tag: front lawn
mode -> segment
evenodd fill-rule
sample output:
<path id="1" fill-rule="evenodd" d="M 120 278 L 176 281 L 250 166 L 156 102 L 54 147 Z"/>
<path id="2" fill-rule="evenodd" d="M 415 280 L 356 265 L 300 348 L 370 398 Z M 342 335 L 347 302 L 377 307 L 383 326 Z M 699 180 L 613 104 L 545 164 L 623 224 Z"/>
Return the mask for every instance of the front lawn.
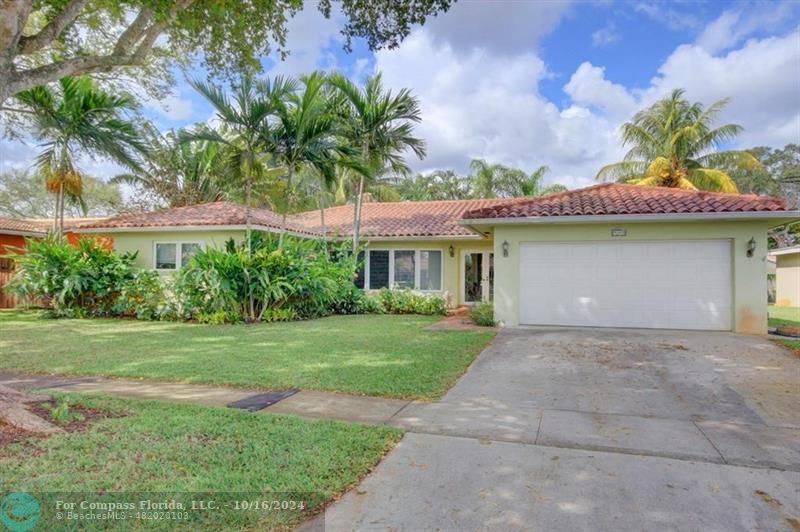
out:
<path id="1" fill-rule="evenodd" d="M 39 529 L 60 529 L 68 523 L 54 521 L 54 500 L 79 501 L 214 500 L 220 508 L 215 511 L 188 511 L 188 520 L 174 515 L 159 521 L 143 522 L 132 516 L 127 522 L 133 528 L 212 530 L 235 529 L 261 530 L 294 525 L 314 513 L 365 475 L 402 436 L 395 429 L 245 412 L 238 410 L 65 394 L 72 402 L 91 408 L 108 410 L 125 416 L 100 419 L 84 431 L 56 435 L 48 438 L 32 438 L 0 448 L 0 484 L 3 492 L 27 492 L 38 499 L 42 510 Z M 305 510 L 238 510 L 221 504 L 238 500 L 292 500 Z M 85 522 L 70 524 L 91 529 L 109 524 Z M 82 493 L 54 495 L 78 490 Z"/>
<path id="2" fill-rule="evenodd" d="M 796 327 L 800 327 L 800 307 L 785 307 L 770 305 L 768 309 L 769 318 L 768 323 L 770 327 L 774 327 L 786 325 Z"/>
<path id="3" fill-rule="evenodd" d="M 770 327 L 787 326 L 800 327 L 800 307 L 781 307 L 772 305 L 768 307 L 769 318 L 768 323 Z M 792 349 L 797 353 L 800 353 L 800 340 L 779 339 L 778 342 Z"/>
<path id="4" fill-rule="evenodd" d="M 45 320 L 36 312 L 0 311 L 0 369 L 41 373 L 109 376 L 278 389 L 292 388 L 326 390 L 357 394 L 417 399 L 436 399 L 450 387 L 494 336 L 493 332 L 459 331 L 424 331 L 439 317 L 382 315 L 336 316 L 317 320 L 253 325 L 204 325 L 183 323 L 104 319 L 90 320 Z"/>

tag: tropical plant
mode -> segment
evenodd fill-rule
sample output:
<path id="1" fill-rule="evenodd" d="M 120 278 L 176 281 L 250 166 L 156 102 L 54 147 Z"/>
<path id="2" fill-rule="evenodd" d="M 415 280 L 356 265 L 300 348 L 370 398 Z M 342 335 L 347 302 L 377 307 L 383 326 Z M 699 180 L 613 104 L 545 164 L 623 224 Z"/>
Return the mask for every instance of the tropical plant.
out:
<path id="1" fill-rule="evenodd" d="M 292 210 L 295 176 L 304 168 L 311 170 L 321 180 L 320 195 L 335 183 L 335 170 L 337 165 L 354 168 L 356 163 L 350 160 L 356 152 L 347 146 L 336 136 L 337 120 L 325 93 L 326 79 L 324 74 L 316 72 L 300 78 L 300 90 L 289 94 L 278 108 L 275 124 L 264 128 L 265 143 L 275 162 L 285 170 L 285 204 L 283 210 L 281 233 L 279 248 L 282 244 L 287 226 L 287 213 Z M 324 204 L 320 203 L 320 209 L 324 209 Z"/>
<path id="2" fill-rule="evenodd" d="M 219 131 L 208 128 L 198 128 L 193 131 L 185 131 L 180 134 L 181 142 L 208 142 L 220 145 L 225 151 L 225 174 L 243 185 L 246 216 L 246 240 L 248 247 L 251 240 L 252 194 L 254 181 L 268 179 L 281 174 L 285 171 L 270 167 L 271 158 L 265 143 L 265 130 L 270 127 L 269 118 L 276 115 L 288 94 L 292 93 L 296 86 L 294 81 L 281 77 L 256 83 L 251 77 L 245 75 L 235 92 L 232 100 L 219 88 L 207 83 L 194 81 L 190 84 L 212 105 L 221 124 Z"/>
<path id="3" fill-rule="evenodd" d="M 687 101 L 684 89 L 676 89 L 671 94 L 636 114 L 631 121 L 622 125 L 622 146 L 631 146 L 623 161 L 603 166 L 595 178 L 601 180 L 614 179 L 646 186 L 658 186 L 707 191 L 738 192 L 735 182 L 723 168 L 756 169 L 761 164 L 750 152 L 737 150 L 715 151 L 734 138 L 743 130 L 738 124 L 729 124 L 713 127 L 713 123 L 729 100 L 724 98 L 706 108 L 700 103 Z"/>
<path id="4" fill-rule="evenodd" d="M 363 90 L 341 74 L 330 75 L 330 83 L 340 94 L 344 101 L 336 107 L 340 111 L 342 123 L 341 135 L 360 152 L 360 160 L 365 172 L 359 173 L 354 212 L 352 249 L 354 253 L 358 250 L 362 205 L 366 181 L 377 177 L 386 167 L 398 175 L 408 173 L 409 169 L 402 155 L 409 150 L 422 159 L 426 152 L 424 141 L 414 136 L 413 125 L 421 121 L 419 101 L 409 90 L 403 89 L 396 94 L 384 90 L 380 73 L 368 77 Z"/>
<path id="5" fill-rule="evenodd" d="M 432 294 L 421 294 L 408 289 L 402 290 L 391 290 L 383 288 L 378 293 L 378 300 L 386 313 L 394 314 L 446 315 L 446 302 L 443 296 Z"/>
<path id="6" fill-rule="evenodd" d="M 206 141 L 190 142 L 181 142 L 181 132 L 170 131 L 163 135 L 151 127 L 147 129 L 148 153 L 140 168 L 136 169 L 132 172 L 115 176 L 111 181 L 130 185 L 151 196 L 156 204 L 175 207 L 216 201 L 227 198 L 229 187 L 224 173 L 227 169 L 225 162 L 226 154 L 222 145 Z"/>
<path id="7" fill-rule="evenodd" d="M 316 241 L 286 237 L 281 248 L 278 239 L 255 231 L 252 236 L 251 252 L 246 252 L 245 246 L 229 242 L 225 249 L 207 248 L 194 255 L 188 264 L 178 274 L 176 290 L 181 293 L 188 308 L 192 309 L 193 317 L 202 321 L 257 321 L 281 319 L 312 318 L 332 313 L 343 288 L 352 286 L 354 266 L 349 253 L 328 254 Z"/>
<path id="8" fill-rule="evenodd" d="M 82 195 L 82 177 L 74 162 L 76 154 L 86 156 L 107 157 L 131 168 L 138 168 L 136 154 L 145 152 L 145 147 L 132 123 L 123 117 L 123 113 L 134 107 L 134 101 L 128 96 L 113 95 L 96 87 L 88 77 L 67 78 L 60 79 L 58 92 L 47 86 L 40 86 L 16 94 L 17 100 L 23 104 L 36 138 L 41 141 L 42 151 L 37 155 L 36 166 L 46 180 L 47 189 L 56 195 L 54 227 L 59 234 L 63 233 L 64 206 L 66 198 L 80 204 Z"/>
<path id="9" fill-rule="evenodd" d="M 470 197 L 471 193 L 469 180 L 452 170 L 438 170 L 425 174 L 419 174 L 415 176 L 406 176 L 400 179 L 395 187 L 401 199 L 417 201 L 444 200 L 451 200 L 466 199 Z"/>
<path id="10" fill-rule="evenodd" d="M 26 239 L 25 250 L 17 250 L 13 257 L 17 266 L 14 276 L 8 286 L 16 294 L 26 299 L 35 300 L 48 305 L 56 316 L 75 317 L 112 315 L 118 312 L 117 301 L 120 294 L 135 277 L 135 254 L 118 254 L 102 245 L 96 239 L 82 238 L 76 245 L 72 245 L 53 235 L 42 239 Z"/>
<path id="11" fill-rule="evenodd" d="M 495 163 L 489 163 L 482 159 L 471 160 L 470 166 L 472 173 L 469 179 L 472 185 L 472 196 L 478 198 L 515 197 L 538 196 L 567 190 L 565 186 L 558 184 L 543 186 L 542 182 L 545 174 L 550 170 L 547 166 L 541 166 L 528 175 L 524 170 Z"/>

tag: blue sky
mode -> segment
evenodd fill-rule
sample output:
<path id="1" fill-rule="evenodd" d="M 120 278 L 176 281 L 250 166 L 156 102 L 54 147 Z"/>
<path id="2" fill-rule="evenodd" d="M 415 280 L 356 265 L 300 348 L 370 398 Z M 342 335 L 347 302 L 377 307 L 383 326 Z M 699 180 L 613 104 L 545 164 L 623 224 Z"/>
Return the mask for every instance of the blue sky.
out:
<path id="1" fill-rule="evenodd" d="M 743 147 L 800 142 L 800 3 L 791 1 L 743 2 L 565 1 L 460 0 L 447 12 L 414 31 L 399 48 L 372 53 L 359 41 L 349 55 L 342 50 L 340 14 L 327 21 L 311 4 L 290 23 L 288 46 L 292 53 L 286 62 L 263 58 L 266 74 L 298 74 L 315 69 L 338 69 L 358 81 L 377 69 L 383 72 L 386 84 L 395 90 L 406 86 L 421 98 L 424 119 L 417 132 L 429 142 L 426 160 L 409 160 L 418 172 L 448 167 L 465 172 L 471 158 L 478 157 L 531 169 L 546 163 L 551 169 L 548 179 L 573 187 L 591 184 L 598 167 L 622 157 L 618 128 L 631 114 L 677 87 L 685 87 L 690 98 L 709 104 L 724 96 L 732 99 L 720 119 L 741 124 L 746 131 L 734 144 Z M 145 102 L 146 113 L 162 128 L 180 127 L 212 118 L 211 108 L 182 80 L 167 100 Z M 34 148 L 5 143 L 0 144 L 4 166 L 28 165 Z M 112 164 L 89 161 L 90 171 L 104 176 L 115 173 Z M 189 75 L 202 76 L 198 69 Z"/>

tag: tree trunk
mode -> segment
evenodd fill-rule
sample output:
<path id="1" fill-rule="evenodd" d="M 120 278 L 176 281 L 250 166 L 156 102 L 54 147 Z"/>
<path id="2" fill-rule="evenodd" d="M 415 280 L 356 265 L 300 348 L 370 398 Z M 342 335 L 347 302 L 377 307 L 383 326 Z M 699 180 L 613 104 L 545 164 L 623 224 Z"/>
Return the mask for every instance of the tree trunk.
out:
<path id="1" fill-rule="evenodd" d="M 353 253 L 357 252 L 359 244 L 359 239 L 361 220 L 361 214 L 363 199 L 363 194 L 365 177 L 362 175 L 360 178 L 354 213 L 353 242 Z"/>
<path id="2" fill-rule="evenodd" d="M 59 210 L 60 198 L 60 190 L 55 193 L 55 201 L 53 221 L 53 234 L 57 235 L 58 233 Z"/>
<path id="3" fill-rule="evenodd" d="M 325 216 L 325 190 L 323 189 L 320 193 L 319 204 L 320 212 L 321 228 L 322 243 L 327 251 L 327 234 Z"/>
<path id="4" fill-rule="evenodd" d="M 59 224 L 59 235 L 63 240 L 64 236 L 64 214 L 65 194 L 63 181 L 60 187 Z"/>
<path id="5" fill-rule="evenodd" d="M 288 212 L 291 208 L 292 194 L 292 183 L 293 181 L 294 169 L 290 166 L 287 177 L 286 195 L 286 199 L 283 211 L 281 229 L 279 240 L 279 249 L 282 249 L 287 228 L 287 220 Z"/>
<path id="6" fill-rule="evenodd" d="M 50 434 L 63 432 L 63 430 L 38 416 L 28 411 L 24 405 L 28 403 L 38 402 L 49 399 L 49 396 L 37 395 L 28 395 L 4 385 L 0 385 L 0 421 L 17 428 L 30 432 L 41 434 Z"/>
<path id="7" fill-rule="evenodd" d="M 245 180 L 245 214 L 246 236 L 246 247 L 247 255 L 250 256 L 251 252 L 251 205 L 252 182 L 251 177 L 248 172 L 248 175 Z"/>

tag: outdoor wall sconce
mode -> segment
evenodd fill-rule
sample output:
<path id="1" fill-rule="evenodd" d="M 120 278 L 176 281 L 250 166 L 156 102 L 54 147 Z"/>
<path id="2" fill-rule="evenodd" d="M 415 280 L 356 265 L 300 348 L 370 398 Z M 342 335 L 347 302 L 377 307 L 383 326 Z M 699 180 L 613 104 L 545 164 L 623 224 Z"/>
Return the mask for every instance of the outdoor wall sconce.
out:
<path id="1" fill-rule="evenodd" d="M 747 243 L 747 257 L 752 257 L 756 248 L 757 244 L 757 243 L 753 236 Z"/>
<path id="2" fill-rule="evenodd" d="M 451 245 L 450 245 L 448 251 L 449 251 L 449 255 L 452 259 L 454 256 L 454 247 Z"/>
<path id="3" fill-rule="evenodd" d="M 503 241 L 502 246 L 502 253 L 504 257 L 508 257 L 509 253 L 509 245 L 508 241 Z"/>

